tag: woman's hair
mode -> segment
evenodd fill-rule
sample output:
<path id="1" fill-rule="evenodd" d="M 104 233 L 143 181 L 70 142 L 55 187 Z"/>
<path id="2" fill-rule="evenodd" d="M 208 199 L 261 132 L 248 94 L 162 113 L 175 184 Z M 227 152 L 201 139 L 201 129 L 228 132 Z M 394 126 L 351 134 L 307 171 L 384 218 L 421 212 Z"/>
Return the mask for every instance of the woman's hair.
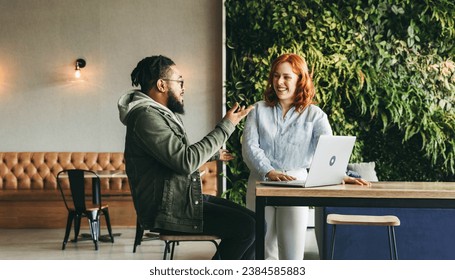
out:
<path id="1" fill-rule="evenodd" d="M 295 98 L 293 104 L 297 111 L 301 112 L 308 106 L 313 103 L 313 99 L 315 95 L 314 85 L 313 84 L 311 75 L 309 72 L 307 64 L 303 58 L 295 54 L 283 54 L 274 60 L 269 74 L 267 85 L 266 89 L 263 95 L 265 101 L 267 105 L 271 106 L 275 106 L 278 102 L 278 98 L 274 89 L 273 84 L 273 80 L 274 74 L 278 66 L 282 63 L 287 62 L 291 64 L 294 73 L 298 75 L 298 79 L 296 89 L 296 93 Z"/>
<path id="2" fill-rule="evenodd" d="M 155 86 L 158 79 L 166 77 L 167 73 L 171 66 L 176 65 L 170 58 L 160 55 L 156 56 L 147 57 L 143 59 L 137 64 L 136 68 L 132 71 L 131 75 L 132 85 L 135 86 L 140 86 L 143 93 L 147 93 L 149 90 Z"/>

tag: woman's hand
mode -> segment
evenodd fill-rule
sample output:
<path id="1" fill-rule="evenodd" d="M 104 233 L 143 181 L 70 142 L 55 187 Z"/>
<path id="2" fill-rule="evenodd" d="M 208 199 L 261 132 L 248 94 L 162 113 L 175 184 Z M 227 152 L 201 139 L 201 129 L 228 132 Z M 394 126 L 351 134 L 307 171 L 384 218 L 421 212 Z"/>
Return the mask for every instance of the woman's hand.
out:
<path id="1" fill-rule="evenodd" d="M 279 171 L 273 170 L 269 172 L 266 175 L 267 178 L 272 181 L 287 181 L 296 180 L 296 177 L 291 176 Z"/>
<path id="2" fill-rule="evenodd" d="M 343 178 L 343 184 L 353 184 L 360 185 L 371 186 L 371 182 L 365 180 L 360 178 L 356 178 L 347 176 Z"/>
<path id="3" fill-rule="evenodd" d="M 234 159 L 234 157 L 229 151 L 225 149 L 221 149 L 219 152 L 219 160 L 221 161 L 225 161 L 223 162 L 229 161 L 233 159 Z"/>

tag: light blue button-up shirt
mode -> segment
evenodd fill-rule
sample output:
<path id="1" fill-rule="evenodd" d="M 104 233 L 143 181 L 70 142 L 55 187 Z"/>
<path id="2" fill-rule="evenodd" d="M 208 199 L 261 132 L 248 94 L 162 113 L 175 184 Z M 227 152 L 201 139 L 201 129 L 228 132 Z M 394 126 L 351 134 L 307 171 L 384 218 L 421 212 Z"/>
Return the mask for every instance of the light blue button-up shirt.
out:
<path id="1" fill-rule="evenodd" d="M 310 167 L 314 152 L 320 135 L 332 135 L 332 130 L 326 114 L 318 107 L 314 105 L 310 105 L 301 113 L 297 112 L 294 107 L 289 110 L 283 118 L 282 109 L 279 104 L 273 107 L 268 107 L 263 100 L 255 104 L 255 109 L 248 116 L 245 125 L 242 146 L 242 154 L 244 160 L 251 172 L 250 179 L 252 175 L 257 180 L 264 180 L 266 174 L 272 170 L 296 170 Z"/>

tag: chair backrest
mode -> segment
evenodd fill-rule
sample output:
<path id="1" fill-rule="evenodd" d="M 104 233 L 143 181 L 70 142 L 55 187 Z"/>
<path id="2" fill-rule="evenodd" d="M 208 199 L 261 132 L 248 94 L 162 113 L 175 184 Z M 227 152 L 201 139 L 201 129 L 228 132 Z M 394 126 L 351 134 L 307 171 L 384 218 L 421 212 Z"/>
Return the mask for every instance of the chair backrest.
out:
<path id="1" fill-rule="evenodd" d="M 57 176 L 57 184 L 60 191 L 66 207 L 68 209 L 72 208 L 68 205 L 71 203 L 77 213 L 81 213 L 87 210 L 87 200 L 91 199 L 91 207 L 101 208 L 100 181 L 99 176 L 94 172 L 90 170 L 77 169 L 61 170 Z M 68 192 L 65 188 L 63 182 L 64 179 L 68 180 L 70 195 L 71 193 L 71 202 L 69 201 L 67 196 Z M 91 178 L 91 182 L 92 188 L 91 192 L 85 192 L 87 191 L 85 182 L 89 179 L 87 178 Z"/>

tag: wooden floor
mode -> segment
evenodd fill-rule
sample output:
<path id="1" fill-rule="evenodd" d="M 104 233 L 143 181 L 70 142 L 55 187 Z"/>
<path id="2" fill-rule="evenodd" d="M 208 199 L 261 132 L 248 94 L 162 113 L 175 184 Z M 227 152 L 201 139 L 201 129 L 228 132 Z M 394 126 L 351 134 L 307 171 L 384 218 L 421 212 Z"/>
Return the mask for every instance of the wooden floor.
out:
<path id="1" fill-rule="evenodd" d="M 0 260 L 159 260 L 163 259 L 164 242 L 157 240 L 142 241 L 142 245 L 137 247 L 136 253 L 132 253 L 135 233 L 135 228 L 114 228 L 115 239 L 115 243 L 105 242 L 100 242 L 99 250 L 95 252 L 92 240 L 84 240 L 76 243 L 68 242 L 65 250 L 61 250 L 64 232 L 64 229 L 0 229 Z M 183 242 L 176 248 L 174 260 L 210 260 L 216 249 L 213 244 L 209 242 Z M 307 235 L 305 259 L 312 260 L 318 259 L 318 255 L 314 231 L 311 227 Z M 89 231 L 81 230 L 82 235 Z M 102 235 L 106 233 L 102 231 Z"/>

